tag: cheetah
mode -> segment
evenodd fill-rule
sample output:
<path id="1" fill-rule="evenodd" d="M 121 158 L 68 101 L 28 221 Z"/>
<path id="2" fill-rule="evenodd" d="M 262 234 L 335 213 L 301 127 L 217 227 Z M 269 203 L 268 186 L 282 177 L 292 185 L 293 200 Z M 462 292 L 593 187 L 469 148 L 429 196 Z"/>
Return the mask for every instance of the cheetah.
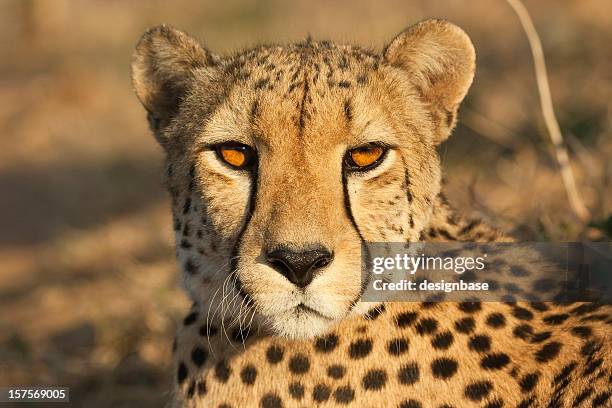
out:
<path id="1" fill-rule="evenodd" d="M 395 37 L 382 52 L 310 39 L 287 45 L 262 45 L 227 56 L 216 55 L 186 34 L 163 24 L 147 31 L 136 46 L 131 70 L 135 93 L 146 110 L 151 130 L 165 153 L 164 183 L 170 193 L 181 283 L 194 304 L 180 326 L 174 344 L 173 407 L 399 407 L 609 407 L 612 376 L 609 305 L 602 303 L 519 302 L 367 302 L 362 299 L 361 250 L 362 242 L 512 242 L 509 237 L 482 222 L 461 217 L 447 203 L 441 191 L 441 166 L 436 149 L 453 131 L 459 106 L 474 79 L 475 49 L 466 33 L 450 22 L 433 19 L 417 23 Z"/>

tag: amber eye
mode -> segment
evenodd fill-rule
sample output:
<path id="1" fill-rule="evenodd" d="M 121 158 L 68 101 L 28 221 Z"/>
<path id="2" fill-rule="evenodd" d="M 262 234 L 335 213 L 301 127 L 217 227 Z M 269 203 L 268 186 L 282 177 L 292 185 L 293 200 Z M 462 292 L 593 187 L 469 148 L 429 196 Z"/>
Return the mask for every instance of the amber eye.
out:
<path id="1" fill-rule="evenodd" d="M 385 147 L 375 144 L 368 144 L 348 151 L 345 160 L 345 165 L 350 170 L 364 171 L 373 168 L 381 162 L 387 150 Z"/>
<path id="2" fill-rule="evenodd" d="M 249 146 L 233 142 L 220 144 L 215 147 L 216 152 L 218 156 L 222 161 L 231 166 L 238 169 L 246 169 L 252 166 L 255 161 L 256 155 L 253 149 Z"/>

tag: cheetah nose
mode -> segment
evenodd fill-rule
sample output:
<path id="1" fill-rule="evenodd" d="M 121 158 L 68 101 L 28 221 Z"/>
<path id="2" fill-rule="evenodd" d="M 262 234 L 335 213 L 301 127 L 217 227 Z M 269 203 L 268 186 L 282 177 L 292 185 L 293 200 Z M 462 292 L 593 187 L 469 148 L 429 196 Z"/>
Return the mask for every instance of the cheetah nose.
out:
<path id="1" fill-rule="evenodd" d="M 270 251 L 265 255 L 268 262 L 276 271 L 280 273 L 297 286 L 303 288 L 313 281 L 316 271 L 330 264 L 333 258 L 333 253 L 320 245 L 315 248 L 301 251 L 296 251 L 286 248 L 281 248 Z"/>

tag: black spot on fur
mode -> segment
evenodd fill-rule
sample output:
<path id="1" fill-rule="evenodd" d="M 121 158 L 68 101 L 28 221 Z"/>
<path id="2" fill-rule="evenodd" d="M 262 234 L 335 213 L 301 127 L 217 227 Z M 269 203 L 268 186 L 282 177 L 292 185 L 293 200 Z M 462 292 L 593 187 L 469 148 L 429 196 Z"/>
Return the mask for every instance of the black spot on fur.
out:
<path id="1" fill-rule="evenodd" d="M 468 344 L 468 346 L 471 350 L 479 352 L 486 352 L 490 350 L 491 344 L 491 338 L 487 335 L 476 335 L 471 338 Z"/>
<path id="2" fill-rule="evenodd" d="M 387 375 L 385 371 L 380 369 L 375 369 L 368 371 L 362 380 L 362 385 L 365 390 L 378 390 L 384 387 L 386 383 L 387 379 Z"/>
<path id="3" fill-rule="evenodd" d="M 257 375 L 257 370 L 253 365 L 249 364 L 243 368 L 240 374 L 241 379 L 244 384 L 249 385 L 253 385 L 256 379 Z"/>
<path id="4" fill-rule="evenodd" d="M 333 394 L 334 396 L 335 401 L 341 404 L 348 404 L 354 400 L 354 390 L 349 386 L 341 386 L 336 389 Z"/>
<path id="5" fill-rule="evenodd" d="M 400 383 L 406 385 L 410 385 L 415 383 L 419 381 L 420 373 L 419 366 L 415 363 L 409 363 L 402 366 L 398 372 L 398 379 Z"/>
<path id="6" fill-rule="evenodd" d="M 186 260 L 184 267 L 185 271 L 190 275 L 194 275 L 197 273 L 198 269 L 198 265 L 190 258 Z"/>
<path id="7" fill-rule="evenodd" d="M 289 368 L 292 373 L 297 374 L 304 374 L 309 370 L 310 366 L 310 362 L 307 356 L 303 354 L 297 354 L 289 360 Z"/>
<path id="8" fill-rule="evenodd" d="M 198 313 L 194 311 L 190 313 L 184 318 L 183 323 L 186 326 L 193 324 L 196 320 L 198 316 Z"/>
<path id="9" fill-rule="evenodd" d="M 408 351 L 408 342 L 406 339 L 402 338 L 397 338 L 390 340 L 388 343 L 387 349 L 390 355 L 398 356 Z"/>
<path id="10" fill-rule="evenodd" d="M 204 364 L 206 360 L 208 355 L 206 351 L 202 348 L 198 346 L 197 346 L 192 349 L 191 357 L 193 362 L 196 366 L 200 367 Z"/>
<path id="11" fill-rule="evenodd" d="M 465 317 L 467 318 L 460 319 L 455 322 L 455 328 L 458 332 L 462 333 L 467 334 L 471 333 L 474 329 L 475 325 L 475 320 L 471 317 Z"/>
<path id="12" fill-rule="evenodd" d="M 283 358 L 284 352 L 282 348 L 276 345 L 272 345 L 267 349 L 266 353 L 266 357 L 268 362 L 272 364 L 276 364 L 280 362 Z"/>
<path id="13" fill-rule="evenodd" d="M 297 400 L 299 400 L 303 398 L 305 391 L 304 386 L 299 382 L 294 382 L 289 385 L 289 393 L 291 397 Z"/>
<path id="14" fill-rule="evenodd" d="M 183 383 L 187 377 L 188 375 L 188 371 L 187 366 L 183 363 L 185 362 L 180 362 L 178 366 L 177 373 L 177 381 L 179 385 Z"/>
<path id="15" fill-rule="evenodd" d="M 332 378 L 336 379 L 340 379 L 345 375 L 346 369 L 341 365 L 331 365 L 327 370 L 327 374 Z"/>
<path id="16" fill-rule="evenodd" d="M 456 360 L 444 357 L 433 360 L 431 364 L 431 368 L 433 376 L 440 379 L 447 379 L 452 377 L 456 372 L 458 368 L 458 364 Z"/>
<path id="17" fill-rule="evenodd" d="M 445 331 L 447 332 L 440 333 L 435 336 L 432 340 L 431 342 L 432 346 L 436 349 L 444 350 L 449 348 L 452 344 L 454 340 L 452 333 L 449 331 Z"/>
<path id="18" fill-rule="evenodd" d="M 419 321 L 416 326 L 416 330 L 420 335 L 431 334 L 436 332 L 438 325 L 438 321 L 432 318 L 426 318 Z"/>
<path id="19" fill-rule="evenodd" d="M 491 327 L 494 328 L 500 328 L 505 326 L 506 322 L 506 320 L 503 314 L 499 313 L 492 313 L 487 317 L 486 322 L 486 324 Z"/>
<path id="20" fill-rule="evenodd" d="M 532 312 L 527 309 L 518 306 L 514 306 L 513 309 L 512 313 L 517 319 L 524 320 L 532 320 L 534 316 Z"/>
<path id="21" fill-rule="evenodd" d="M 312 395 L 313 399 L 313 400 L 319 403 L 326 401 L 330 398 L 331 390 L 327 385 L 323 384 L 318 384 L 314 387 Z"/>
<path id="22" fill-rule="evenodd" d="M 473 401 L 480 401 L 488 396 L 493 388 L 492 382 L 488 381 L 480 381 L 469 384 L 465 389 L 464 392 L 465 397 Z"/>
<path id="23" fill-rule="evenodd" d="M 338 336 L 334 334 L 330 334 L 323 337 L 318 338 L 315 342 L 315 347 L 316 351 L 323 353 L 329 353 L 333 351 L 337 347 L 338 343 Z"/>
<path id="24" fill-rule="evenodd" d="M 560 342 L 553 341 L 544 345 L 541 349 L 536 352 L 535 357 L 538 362 L 543 363 L 553 360 L 559 353 L 562 346 Z"/>
<path id="25" fill-rule="evenodd" d="M 402 328 L 412 325 L 416 320 L 418 315 L 414 312 L 403 312 L 396 317 L 396 323 L 397 327 Z"/>
<path id="26" fill-rule="evenodd" d="M 497 370 L 502 368 L 506 366 L 506 365 L 510 363 L 510 359 L 508 355 L 504 353 L 492 353 L 484 356 L 481 361 L 481 367 L 485 369 L 493 370 Z"/>
<path id="27" fill-rule="evenodd" d="M 527 393 L 533 390 L 537 383 L 539 378 L 539 374 L 537 373 L 531 373 L 526 375 L 520 380 L 519 384 L 521 388 L 522 392 Z"/>
<path id="28" fill-rule="evenodd" d="M 371 353 L 372 349 L 372 343 L 371 339 L 360 339 L 350 344 L 349 349 L 349 354 L 350 358 L 355 359 L 359 359 L 365 357 Z"/>
<path id="29" fill-rule="evenodd" d="M 516 326 L 513 331 L 513 335 L 518 338 L 525 340 L 526 340 L 530 339 L 533 334 L 533 327 L 527 324 L 522 324 L 517 326 Z"/>
<path id="30" fill-rule="evenodd" d="M 216 364 L 215 369 L 214 376 L 215 374 L 216 379 L 223 383 L 227 382 L 231 374 L 231 369 L 227 364 L 225 360 L 221 360 Z"/>

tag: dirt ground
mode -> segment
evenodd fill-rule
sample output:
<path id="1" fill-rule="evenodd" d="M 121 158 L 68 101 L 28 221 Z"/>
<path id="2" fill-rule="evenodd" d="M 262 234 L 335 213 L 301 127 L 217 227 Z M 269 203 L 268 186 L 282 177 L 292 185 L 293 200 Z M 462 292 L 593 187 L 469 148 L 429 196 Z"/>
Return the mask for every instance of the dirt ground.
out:
<path id="1" fill-rule="evenodd" d="M 540 112 L 529 46 L 514 14 L 504 0 L 458 0 L 313 2 L 309 1 L 131 1 L 7 0 L 0 2 L 0 311 L 0 385 L 53 385 L 70 387 L 73 405 L 92 407 L 125 406 L 164 406 L 170 387 L 170 346 L 175 326 L 188 303 L 177 287 L 168 198 L 159 183 L 162 153 L 146 127 L 145 114 L 131 91 L 129 68 L 132 48 L 142 31 L 164 21 L 198 36 L 212 49 L 222 54 L 263 41 L 286 42 L 307 37 L 356 42 L 379 49 L 405 27 L 425 17 L 444 17 L 460 25 L 472 36 L 478 52 L 478 72 L 471 92 L 460 113 L 460 122 L 453 137 L 439 149 L 444 162 L 450 201 L 465 212 L 479 214 L 489 221 L 530 240 L 610 239 L 612 224 L 612 82 L 612 3 L 608 0 L 526 0 L 542 38 L 556 111 L 570 151 L 581 197 L 592 212 L 591 226 L 577 220 L 571 213 Z"/>

